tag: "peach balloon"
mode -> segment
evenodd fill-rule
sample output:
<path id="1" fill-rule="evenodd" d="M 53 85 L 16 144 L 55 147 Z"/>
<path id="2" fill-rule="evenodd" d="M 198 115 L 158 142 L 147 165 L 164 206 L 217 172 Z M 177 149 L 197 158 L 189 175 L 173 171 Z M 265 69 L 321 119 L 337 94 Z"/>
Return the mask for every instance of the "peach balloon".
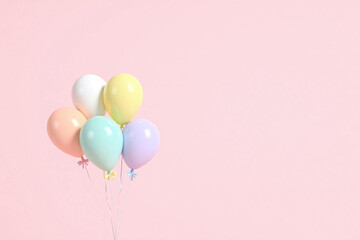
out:
<path id="1" fill-rule="evenodd" d="M 50 138 L 54 145 L 64 152 L 72 156 L 77 157 L 83 157 L 83 152 L 80 145 L 79 138 L 79 134 L 82 127 L 85 124 L 86 120 L 85 116 L 79 111 L 73 108 L 60 108 L 51 114 L 48 120 L 47 125 L 47 131 Z"/>

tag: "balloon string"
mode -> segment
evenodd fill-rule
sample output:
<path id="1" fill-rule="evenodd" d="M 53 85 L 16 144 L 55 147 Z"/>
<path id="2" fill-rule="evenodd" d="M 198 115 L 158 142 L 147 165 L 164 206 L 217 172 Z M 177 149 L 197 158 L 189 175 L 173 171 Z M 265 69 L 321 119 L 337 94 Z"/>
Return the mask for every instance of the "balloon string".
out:
<path id="1" fill-rule="evenodd" d="M 120 175 L 120 188 L 119 195 L 123 187 L 123 181 L 122 177 L 123 171 L 123 159 L 121 154 L 120 162 L 121 160 Z"/>
<path id="2" fill-rule="evenodd" d="M 120 169 L 120 189 L 118 195 L 119 195 L 122 190 L 123 186 L 123 177 L 122 179 L 123 173 L 123 156 L 121 153 L 120 160 L 121 164 Z M 120 127 L 121 131 L 123 131 L 124 126 L 123 123 Z"/>
<path id="3" fill-rule="evenodd" d="M 98 211 L 98 215 L 99 214 L 103 217 L 100 217 L 103 219 L 103 223 L 106 235 L 108 236 L 108 231 L 105 229 L 107 229 L 106 226 L 105 216 L 102 214 L 99 213 L 101 213 L 100 204 L 99 204 L 100 202 L 97 194 L 96 193 L 94 185 L 92 181 L 92 179 L 88 171 L 87 166 L 82 167 L 86 170 L 86 173 L 91 186 L 92 192 L 94 196 L 96 203 Z"/>
<path id="4" fill-rule="evenodd" d="M 105 194 L 107 205 L 109 209 L 110 218 L 111 222 L 111 224 L 113 235 L 114 240 L 116 240 L 116 237 L 115 232 L 113 219 L 112 210 L 109 199 L 109 196 L 108 196 L 110 193 L 110 187 L 108 192 L 108 188 L 106 179 L 104 179 L 105 183 Z"/>
<path id="5" fill-rule="evenodd" d="M 115 223 L 115 227 L 116 239 L 120 238 L 119 237 L 119 233 L 120 223 L 119 224 L 120 216 L 120 193 L 122 192 L 123 186 L 123 177 L 122 179 L 123 171 L 123 161 L 122 156 L 121 154 L 120 161 L 120 186 L 119 191 L 116 197 L 116 208 Z"/>
<path id="6" fill-rule="evenodd" d="M 128 194 L 130 190 L 130 186 L 133 185 L 129 182 L 126 186 L 121 192 L 123 192 L 122 195 L 122 207 L 123 208 L 119 209 L 119 213 L 117 221 L 117 223 L 116 223 L 119 229 L 120 229 L 122 220 L 125 215 L 126 208 L 125 206 L 127 202 Z M 118 237 L 117 239 L 119 239 L 119 236 L 118 234 L 117 238 Z M 119 230 L 118 233 L 119 234 Z"/>
<path id="7" fill-rule="evenodd" d="M 115 226 L 116 240 L 119 238 L 120 219 L 120 210 L 121 212 L 120 205 L 120 193 L 122 192 L 123 186 L 123 157 L 121 154 L 120 159 L 120 186 L 119 191 L 116 197 L 116 205 L 115 222 Z M 124 126 L 125 125 L 120 125 L 121 132 L 123 130 Z"/>
<path id="8" fill-rule="evenodd" d="M 90 176 L 88 171 L 87 166 L 83 167 L 85 168 L 88 178 L 88 179 L 92 186 L 94 186 L 92 184 L 92 180 Z"/>

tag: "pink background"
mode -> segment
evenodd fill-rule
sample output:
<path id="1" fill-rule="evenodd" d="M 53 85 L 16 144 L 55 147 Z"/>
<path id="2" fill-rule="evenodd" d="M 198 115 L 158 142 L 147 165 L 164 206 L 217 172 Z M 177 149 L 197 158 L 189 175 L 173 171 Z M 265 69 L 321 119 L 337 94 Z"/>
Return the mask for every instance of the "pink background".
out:
<path id="1" fill-rule="evenodd" d="M 76 165 L 76 159 L 62 153 L 52 145 L 46 134 L 46 121 L 51 112 L 60 107 L 72 106 L 70 92 L 76 78 L 87 73 L 97 74 L 107 80 L 113 75 L 124 72 L 136 75 L 144 87 L 144 102 L 137 117 L 151 119 L 160 129 L 162 140 L 160 151 L 150 163 L 138 171 L 139 176 L 126 193 L 120 239 L 138 240 L 229 239 L 300 240 L 307 239 L 360 240 L 360 1 L 288 1 L 284 0 L 234 1 L 159 1 L 72 1 L 18 1 L 2 0 L 0 10 L 1 133 L 0 138 L 0 239 L 56 240 L 73 239 L 106 239 L 103 221 L 84 171 Z M 100 172 L 93 165 L 89 168 L 100 192 L 103 181 Z"/>

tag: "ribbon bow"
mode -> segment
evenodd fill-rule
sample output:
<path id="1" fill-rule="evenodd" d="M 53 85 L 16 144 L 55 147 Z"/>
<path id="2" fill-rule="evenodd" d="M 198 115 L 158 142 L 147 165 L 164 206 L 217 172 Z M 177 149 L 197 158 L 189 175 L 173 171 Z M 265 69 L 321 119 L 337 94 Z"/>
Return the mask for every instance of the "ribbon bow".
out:
<path id="1" fill-rule="evenodd" d="M 81 157 L 81 160 L 76 163 L 84 169 L 87 165 L 88 167 L 88 164 L 89 160 L 84 158 L 85 157 Z"/>
<path id="2" fill-rule="evenodd" d="M 116 179 L 115 174 L 116 176 L 116 172 L 112 172 L 108 171 L 107 174 L 104 175 L 104 178 L 108 180 L 110 180 L 110 178 L 115 179 Z"/>
<path id="3" fill-rule="evenodd" d="M 129 174 L 130 176 L 131 181 L 133 181 L 134 178 L 137 178 L 138 174 L 134 172 L 134 169 L 132 169 L 128 172 L 128 176 Z"/>

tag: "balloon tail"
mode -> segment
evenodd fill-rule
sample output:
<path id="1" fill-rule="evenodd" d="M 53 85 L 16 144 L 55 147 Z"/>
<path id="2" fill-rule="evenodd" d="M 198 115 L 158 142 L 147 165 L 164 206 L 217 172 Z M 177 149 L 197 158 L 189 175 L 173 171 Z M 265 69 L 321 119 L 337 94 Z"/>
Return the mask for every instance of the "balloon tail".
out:
<path id="1" fill-rule="evenodd" d="M 131 169 L 128 173 L 129 177 L 130 175 L 130 179 L 132 182 L 134 178 L 137 178 L 138 174 L 134 172 L 134 169 Z"/>

